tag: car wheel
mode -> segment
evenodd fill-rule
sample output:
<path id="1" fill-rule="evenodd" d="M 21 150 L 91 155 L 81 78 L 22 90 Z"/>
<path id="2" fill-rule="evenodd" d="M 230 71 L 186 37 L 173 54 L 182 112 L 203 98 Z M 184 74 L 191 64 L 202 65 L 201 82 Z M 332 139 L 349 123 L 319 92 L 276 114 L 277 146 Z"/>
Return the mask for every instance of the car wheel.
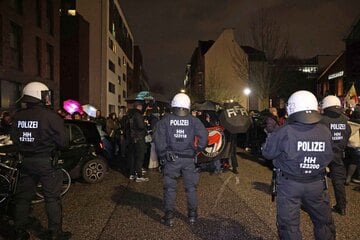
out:
<path id="1" fill-rule="evenodd" d="M 86 182 L 91 183 L 97 183 L 103 180 L 108 168 L 107 165 L 106 161 L 100 158 L 96 158 L 88 161 L 83 165 L 82 172 L 82 177 Z"/>

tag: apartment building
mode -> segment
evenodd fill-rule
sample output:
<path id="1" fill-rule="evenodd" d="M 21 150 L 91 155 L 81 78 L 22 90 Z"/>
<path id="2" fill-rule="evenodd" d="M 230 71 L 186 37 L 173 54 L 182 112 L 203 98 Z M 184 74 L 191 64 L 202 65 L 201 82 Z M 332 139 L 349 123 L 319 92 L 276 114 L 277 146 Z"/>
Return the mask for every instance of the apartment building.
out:
<path id="1" fill-rule="evenodd" d="M 54 93 L 54 107 L 60 106 L 59 97 L 59 25 L 58 10 L 60 7 L 60 0 L 34 0 L 30 1 L 0 1 L 0 110 L 13 110 L 17 107 L 15 102 L 20 97 L 22 88 L 27 83 L 31 81 L 39 81 L 45 83 Z"/>
<path id="2" fill-rule="evenodd" d="M 134 69 L 133 62 L 134 55 L 133 50 L 133 37 L 123 12 L 122 11 L 118 0 L 78 0 L 66 2 L 75 2 L 74 9 L 67 9 L 81 15 L 89 24 L 89 81 L 89 95 L 89 103 L 102 111 L 103 115 L 107 115 L 112 112 L 119 113 L 122 107 L 126 106 L 127 88 L 128 81 L 132 81 L 129 77 Z"/>

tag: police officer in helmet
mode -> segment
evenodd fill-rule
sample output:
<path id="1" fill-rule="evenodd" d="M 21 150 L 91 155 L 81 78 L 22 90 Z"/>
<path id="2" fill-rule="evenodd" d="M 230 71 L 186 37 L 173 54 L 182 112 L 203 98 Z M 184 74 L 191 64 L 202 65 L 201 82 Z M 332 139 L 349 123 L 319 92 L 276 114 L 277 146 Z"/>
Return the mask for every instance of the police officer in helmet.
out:
<path id="1" fill-rule="evenodd" d="M 288 120 L 284 125 L 273 132 L 268 134 L 266 141 L 262 149 L 262 153 L 265 158 L 273 160 L 273 164 L 276 169 L 276 178 L 277 195 L 276 199 L 277 213 L 277 222 L 278 232 L 280 239 L 302 239 L 300 228 L 300 210 L 302 206 L 310 217 L 314 225 L 314 233 L 315 239 L 335 239 L 335 227 L 332 216 L 329 201 L 329 196 L 326 190 L 327 186 L 325 176 L 325 168 L 333 158 L 332 143 L 331 139 L 332 135 L 328 127 L 321 123 L 322 117 L 318 110 L 318 103 L 316 97 L 310 92 L 301 90 L 292 94 L 288 100 L 287 111 L 289 116 Z"/>
<path id="2" fill-rule="evenodd" d="M 190 224 L 195 224 L 197 217 L 197 209 L 198 205 L 197 198 L 197 187 L 199 180 L 199 173 L 196 168 L 196 154 L 204 149 L 207 145 L 208 137 L 208 133 L 202 122 L 197 118 L 193 117 L 190 113 L 190 98 L 184 93 L 177 93 L 171 102 L 172 112 L 164 116 L 156 125 L 154 135 L 155 146 L 161 163 L 163 165 L 164 203 L 165 216 L 162 218 L 166 226 L 173 226 L 174 220 L 173 221 L 176 195 L 177 179 L 181 176 L 183 177 L 187 198 L 187 206 L 188 210 L 187 214 Z"/>
<path id="3" fill-rule="evenodd" d="M 14 123 L 11 132 L 11 137 L 13 141 L 18 147 L 21 159 L 20 177 L 15 197 L 15 239 L 29 239 L 29 234 L 26 230 L 26 227 L 30 210 L 30 204 L 35 195 L 35 189 L 38 182 L 42 184 L 43 191 L 45 199 L 45 206 L 48 219 L 48 231 L 46 235 L 46 239 L 70 239 L 71 233 L 62 231 L 62 208 L 60 196 L 62 185 L 63 174 L 53 154 L 60 148 L 67 147 L 69 139 L 63 121 L 56 112 L 52 111 L 47 105 L 51 105 L 51 92 L 47 86 L 40 82 L 29 82 L 23 89 L 23 94 L 20 100 L 26 104 L 26 108 L 18 110 L 14 116 Z"/>
<path id="4" fill-rule="evenodd" d="M 336 205 L 333 206 L 332 210 L 337 213 L 341 215 L 346 215 L 346 193 L 345 189 L 346 171 L 343 160 L 343 154 L 348 142 L 349 138 L 351 134 L 351 129 L 349 124 L 347 124 L 349 118 L 342 113 L 341 103 L 339 98 L 333 95 L 329 95 L 324 98 L 322 102 L 323 122 L 327 125 L 330 130 L 332 134 L 333 148 L 334 153 L 333 158 L 329 166 L 330 170 L 330 174 L 334 191 L 336 201 Z"/>

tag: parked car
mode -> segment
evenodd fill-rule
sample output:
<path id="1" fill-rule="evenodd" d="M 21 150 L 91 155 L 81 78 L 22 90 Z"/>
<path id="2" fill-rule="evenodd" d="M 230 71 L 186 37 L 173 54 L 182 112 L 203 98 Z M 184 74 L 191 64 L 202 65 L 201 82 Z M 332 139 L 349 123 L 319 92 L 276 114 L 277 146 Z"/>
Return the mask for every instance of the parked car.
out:
<path id="1" fill-rule="evenodd" d="M 96 123 L 88 121 L 76 120 L 65 120 L 64 124 L 69 134 L 69 146 L 65 149 L 61 150 L 60 157 L 59 159 L 63 161 L 62 167 L 69 172 L 71 179 L 77 179 L 81 178 L 89 183 L 96 183 L 102 181 L 108 170 L 108 165 L 107 161 L 104 157 L 104 147 L 99 133 L 97 129 Z M 18 150 L 15 146 L 13 147 L 10 137 L 11 136 L 5 135 L 0 137 L 0 152 L 4 152 L 8 153 L 11 151 L 17 152 Z M 7 138 L 9 142 L 5 145 L 3 143 Z"/>
<path id="2" fill-rule="evenodd" d="M 70 143 L 68 148 L 61 151 L 61 157 L 64 161 L 63 167 L 69 172 L 72 179 L 80 178 L 80 177 L 89 183 L 96 183 L 102 181 L 108 169 L 108 165 L 107 161 L 104 157 L 104 151 L 102 141 L 97 128 L 96 123 L 90 121 L 74 120 L 65 120 L 65 126 L 69 132 L 70 139 Z"/>

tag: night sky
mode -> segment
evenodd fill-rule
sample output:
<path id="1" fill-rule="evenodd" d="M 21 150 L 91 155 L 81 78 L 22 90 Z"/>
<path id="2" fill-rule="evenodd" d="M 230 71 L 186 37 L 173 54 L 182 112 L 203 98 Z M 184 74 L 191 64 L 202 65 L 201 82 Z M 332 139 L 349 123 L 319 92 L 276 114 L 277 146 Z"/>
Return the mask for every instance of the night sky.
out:
<path id="1" fill-rule="evenodd" d="M 179 90 L 184 78 L 185 68 L 199 40 L 216 40 L 224 28 L 234 28 L 238 43 L 242 45 L 252 45 L 249 36 L 249 19 L 259 8 L 267 8 L 277 13 L 278 20 L 284 31 L 289 33 L 291 54 L 300 57 L 311 57 L 321 54 L 337 54 L 346 48 L 343 40 L 349 32 L 356 19 L 360 18 L 360 0 L 120 0 L 121 6 L 134 37 L 134 44 L 139 45 L 143 55 L 144 67 L 149 77 L 152 89 L 157 89 L 160 82 L 166 92 L 172 94 Z"/>

